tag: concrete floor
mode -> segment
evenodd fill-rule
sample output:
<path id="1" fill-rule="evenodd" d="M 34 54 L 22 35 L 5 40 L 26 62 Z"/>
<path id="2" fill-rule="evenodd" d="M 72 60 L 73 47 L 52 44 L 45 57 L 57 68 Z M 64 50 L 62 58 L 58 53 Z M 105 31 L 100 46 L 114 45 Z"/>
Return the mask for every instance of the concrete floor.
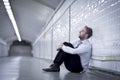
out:
<path id="1" fill-rule="evenodd" d="M 31 57 L 1 57 L 0 60 L 0 80 L 120 80 L 120 77 L 118 76 L 113 75 L 95 71 L 94 72 L 89 70 L 85 73 L 79 74 L 81 73 L 72 73 L 66 70 L 64 66 L 65 65 L 62 65 L 61 70 L 60 72 L 46 72 L 42 71 L 42 68 L 47 67 L 48 67 L 51 62 L 43 59 L 39 59 Z"/>

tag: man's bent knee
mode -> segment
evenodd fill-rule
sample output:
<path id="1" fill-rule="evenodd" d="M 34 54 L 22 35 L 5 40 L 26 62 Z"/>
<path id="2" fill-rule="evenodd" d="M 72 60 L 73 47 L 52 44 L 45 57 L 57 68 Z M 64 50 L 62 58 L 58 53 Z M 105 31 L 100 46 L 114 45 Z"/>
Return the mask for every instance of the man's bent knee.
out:
<path id="1" fill-rule="evenodd" d="M 74 48 L 72 44 L 68 42 L 66 42 L 62 43 L 66 46 L 68 46 Z"/>

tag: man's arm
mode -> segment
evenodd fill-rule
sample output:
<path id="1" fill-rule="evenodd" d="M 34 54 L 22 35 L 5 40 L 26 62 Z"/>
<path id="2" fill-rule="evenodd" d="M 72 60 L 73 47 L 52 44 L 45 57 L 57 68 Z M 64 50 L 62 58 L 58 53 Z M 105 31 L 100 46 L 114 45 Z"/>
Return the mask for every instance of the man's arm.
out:
<path id="1" fill-rule="evenodd" d="M 79 38 L 78 40 L 72 41 L 71 43 L 75 48 L 76 44 L 81 40 Z"/>
<path id="2" fill-rule="evenodd" d="M 63 45 L 62 48 L 62 50 L 68 53 L 73 54 L 82 54 L 88 52 L 90 49 L 89 45 L 87 45 L 83 43 L 84 44 L 82 44 L 77 48 L 73 48 L 66 46 Z"/>

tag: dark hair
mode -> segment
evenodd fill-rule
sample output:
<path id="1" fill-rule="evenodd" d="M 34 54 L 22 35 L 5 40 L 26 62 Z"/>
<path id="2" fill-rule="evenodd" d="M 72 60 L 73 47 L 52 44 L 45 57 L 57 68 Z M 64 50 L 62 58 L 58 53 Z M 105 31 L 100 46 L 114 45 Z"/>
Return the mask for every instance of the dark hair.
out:
<path id="1" fill-rule="evenodd" d="M 91 28 L 87 26 L 85 26 L 86 30 L 87 30 L 88 38 L 90 38 L 91 37 L 93 33 L 92 28 Z"/>

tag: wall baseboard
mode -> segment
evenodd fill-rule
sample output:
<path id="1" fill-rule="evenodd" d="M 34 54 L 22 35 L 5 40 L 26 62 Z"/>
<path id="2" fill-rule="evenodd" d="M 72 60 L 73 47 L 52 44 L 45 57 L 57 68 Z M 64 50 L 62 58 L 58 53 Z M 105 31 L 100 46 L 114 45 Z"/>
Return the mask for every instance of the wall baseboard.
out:
<path id="1" fill-rule="evenodd" d="M 89 70 L 91 70 L 95 71 L 93 70 L 103 72 L 114 75 L 120 76 L 120 72 L 111 70 L 101 68 L 93 66 L 91 66 L 90 65 Z"/>

